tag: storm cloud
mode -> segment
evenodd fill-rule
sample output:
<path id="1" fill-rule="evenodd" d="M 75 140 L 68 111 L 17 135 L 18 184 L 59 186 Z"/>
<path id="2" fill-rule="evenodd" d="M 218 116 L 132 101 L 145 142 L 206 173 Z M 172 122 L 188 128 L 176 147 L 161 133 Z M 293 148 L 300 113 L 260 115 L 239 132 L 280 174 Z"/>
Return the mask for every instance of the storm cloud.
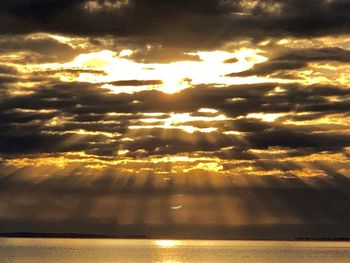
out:
<path id="1" fill-rule="evenodd" d="M 299 37 L 329 35 L 349 33 L 349 19 L 348 15 L 349 5 L 346 1 L 339 0 L 333 1 L 319 0 L 307 1 L 273 1 L 269 0 L 255 1 L 225 1 L 221 0 L 189 1 L 181 1 L 107 0 L 101 1 L 85 0 L 63 1 L 50 1 L 46 3 L 36 0 L 28 1 L 14 1 L 1 3 L 1 22 L 0 32 L 7 34 L 42 32 L 47 32 L 85 36 L 95 36 L 112 35 L 119 38 L 126 38 L 133 42 L 144 42 L 166 44 L 170 46 L 183 46 L 195 48 L 218 46 L 226 41 L 246 37 L 261 39 L 272 37 L 294 36 Z"/>

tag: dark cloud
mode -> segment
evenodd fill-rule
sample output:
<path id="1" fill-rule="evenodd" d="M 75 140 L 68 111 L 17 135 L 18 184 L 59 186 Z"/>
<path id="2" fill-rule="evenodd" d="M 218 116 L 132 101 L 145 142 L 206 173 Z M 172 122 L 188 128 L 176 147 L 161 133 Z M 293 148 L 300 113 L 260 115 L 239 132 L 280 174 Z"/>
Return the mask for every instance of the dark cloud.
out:
<path id="1" fill-rule="evenodd" d="M 222 154 L 220 149 L 235 146 L 244 149 L 266 149 L 270 147 L 284 147 L 302 152 L 309 148 L 305 153 L 327 151 L 337 152 L 350 145 L 350 137 L 344 134 L 342 125 L 337 127 L 317 125 L 284 125 L 282 121 L 290 120 L 297 121 L 313 118 L 321 118 L 330 114 L 346 114 L 350 108 L 347 98 L 350 94 L 348 89 L 335 86 L 313 86 L 279 85 L 285 91 L 273 93 L 278 84 L 235 85 L 221 88 L 210 85 L 199 85 L 172 95 L 153 90 L 139 92 L 132 94 L 115 94 L 106 89 L 100 88 L 98 84 L 79 83 L 53 83 L 35 89 L 29 94 L 12 96 L 11 93 L 4 97 L 0 106 L 1 128 L 1 153 L 7 155 L 38 153 L 53 153 L 73 151 L 84 151 L 91 154 L 113 156 L 119 148 L 127 150 L 130 157 L 187 153 L 199 151 Z M 195 130 L 192 134 L 180 129 L 182 125 L 191 125 L 199 129 L 208 128 L 208 122 L 199 120 L 174 123 L 171 128 L 166 129 L 152 125 L 163 125 L 164 120 L 174 113 L 182 113 L 193 112 L 192 117 L 216 117 L 215 113 L 207 113 L 197 112 L 202 108 L 212 108 L 226 114 L 231 119 L 210 122 L 210 127 L 218 129 L 209 135 Z M 284 114 L 272 124 L 249 117 L 250 113 L 274 113 Z M 142 120 L 148 118 L 145 113 L 163 112 L 158 121 L 150 124 Z M 143 81 L 127 82 L 117 84 L 130 85 L 145 85 Z M 228 136 L 222 132 L 238 131 L 242 135 Z M 119 141 L 124 136 L 128 137 L 129 133 L 132 141 Z M 345 99 L 335 102 L 329 99 L 335 96 Z M 130 130 L 129 126 L 141 126 L 136 131 Z"/>
<path id="2" fill-rule="evenodd" d="M 303 61 L 291 60 L 271 60 L 273 61 L 269 61 L 262 63 L 257 64 L 252 67 L 254 68 L 241 72 L 228 74 L 227 76 L 232 77 L 245 77 L 254 75 L 263 76 L 272 74 L 278 72 L 289 70 L 294 70 L 301 69 L 307 66 L 307 63 Z"/>
<path id="3" fill-rule="evenodd" d="M 92 142 L 105 140 L 104 136 L 90 136 L 74 134 L 61 134 L 57 135 L 53 134 L 44 134 L 40 133 L 34 134 L 26 134 L 24 133 L 20 135 L 1 135 L 0 143 L 1 153 L 8 155 L 24 155 L 28 154 L 51 153 L 67 152 L 78 151 L 86 151 L 94 147 L 90 143 Z"/>
<path id="4" fill-rule="evenodd" d="M 279 129 L 266 130 L 261 132 L 257 132 L 253 134 L 247 136 L 246 140 L 247 139 L 253 147 L 258 148 L 267 148 L 272 146 L 276 146 L 292 148 L 313 148 L 317 151 L 339 151 L 345 147 L 350 146 L 350 136 L 334 133 L 326 133 L 328 132 L 323 133 L 313 134 L 312 131 L 306 132 L 295 131 L 292 129 L 279 128 Z"/>
<path id="5" fill-rule="evenodd" d="M 83 51 L 79 48 L 74 48 L 68 44 L 62 43 L 50 37 L 43 35 L 37 35 L 36 37 L 32 35 L 4 35 L 0 40 L 0 54 L 12 54 L 16 52 L 25 52 L 23 62 L 28 63 L 36 63 L 59 62 L 66 62 L 71 60 Z M 17 60 L 15 59 L 8 61 L 12 63 Z"/>
<path id="6" fill-rule="evenodd" d="M 4 65 L 0 65 L 0 74 L 11 75 L 16 75 L 17 73 L 17 72 L 16 68 L 10 66 Z"/>
<path id="7" fill-rule="evenodd" d="M 227 64 L 234 63 L 235 63 L 239 61 L 237 58 L 231 58 L 226 60 L 225 59 L 224 63 L 229 63 Z"/>
<path id="8" fill-rule="evenodd" d="M 88 69 L 84 69 L 76 68 L 78 69 L 71 68 L 69 69 L 59 69 L 57 70 L 51 69 L 44 72 L 43 71 L 37 72 L 33 72 L 34 75 L 47 74 L 71 74 L 75 76 L 79 76 L 79 75 L 84 73 L 88 74 L 101 75 L 107 75 L 107 73 L 105 71 L 101 70 Z"/>
<path id="9" fill-rule="evenodd" d="M 18 78 L 17 77 L 9 76 L 0 76 L 0 84 L 4 84 L 16 82 L 18 81 Z"/>
<path id="10" fill-rule="evenodd" d="M 272 58 L 265 62 L 254 65 L 253 68 L 241 72 L 228 74 L 227 76 L 235 77 L 237 76 L 241 77 L 245 77 L 253 75 L 264 76 L 286 71 L 292 70 L 296 70 L 301 69 L 307 67 L 308 63 L 313 62 L 320 62 L 324 61 L 346 63 L 350 63 L 350 51 L 337 47 L 333 47 L 329 48 L 319 48 L 291 49 L 284 52 Z"/>
<path id="11" fill-rule="evenodd" d="M 306 3 L 300 0 L 294 1 L 278 1 L 264 0 L 245 5 L 246 1 L 224 1 L 220 0 L 190 1 L 153 1 L 149 0 L 113 1 L 96 1 L 95 8 L 89 8 L 88 0 L 60 1 L 51 1 L 45 4 L 37 0 L 20 1 L 2 2 L 0 6 L 1 14 L 0 32 L 6 33 L 54 32 L 68 34 L 93 36 L 104 35 L 112 35 L 122 38 L 128 38 L 133 41 L 166 44 L 173 46 L 183 46 L 196 48 L 217 46 L 228 40 L 244 37 L 258 38 L 285 36 L 297 36 L 301 37 L 349 33 L 349 18 L 347 14 L 348 5 L 342 1 L 313 0 Z"/>
<path id="12" fill-rule="evenodd" d="M 276 60 L 299 61 L 311 62 L 324 61 L 334 61 L 346 63 L 350 62 L 350 51 L 337 47 L 330 47 L 328 48 L 318 48 L 320 49 L 312 48 L 290 50 L 279 56 Z"/>
<path id="13" fill-rule="evenodd" d="M 159 85 L 163 84 L 163 81 L 161 80 L 125 80 L 121 81 L 117 81 L 109 82 L 107 84 L 118 86 L 136 86 Z"/>

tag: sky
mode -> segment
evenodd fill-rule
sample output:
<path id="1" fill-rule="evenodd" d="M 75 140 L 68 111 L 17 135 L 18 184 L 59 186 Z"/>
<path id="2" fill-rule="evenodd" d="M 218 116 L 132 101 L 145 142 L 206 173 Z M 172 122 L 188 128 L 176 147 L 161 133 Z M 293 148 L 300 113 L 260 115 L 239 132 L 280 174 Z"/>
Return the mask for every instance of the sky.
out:
<path id="1" fill-rule="evenodd" d="M 305 236 L 350 236 L 350 132 L 350 2 L 345 0 L 73 0 L 9 0 L 0 2 L 0 232 L 66 232 L 120 235 L 146 234 L 152 236 L 230 238 L 291 238 Z"/>

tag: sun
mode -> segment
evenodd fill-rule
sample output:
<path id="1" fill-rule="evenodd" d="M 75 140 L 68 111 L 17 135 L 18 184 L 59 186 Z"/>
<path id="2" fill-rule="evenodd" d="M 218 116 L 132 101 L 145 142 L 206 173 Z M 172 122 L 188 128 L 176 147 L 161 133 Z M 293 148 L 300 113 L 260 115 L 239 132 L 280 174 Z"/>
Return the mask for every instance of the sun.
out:
<path id="1" fill-rule="evenodd" d="M 184 77 L 180 77 L 173 75 L 170 73 L 169 73 L 164 76 L 162 76 L 162 81 L 163 83 L 160 89 L 163 92 L 169 94 L 173 94 L 190 87 L 191 81 L 191 79 Z"/>

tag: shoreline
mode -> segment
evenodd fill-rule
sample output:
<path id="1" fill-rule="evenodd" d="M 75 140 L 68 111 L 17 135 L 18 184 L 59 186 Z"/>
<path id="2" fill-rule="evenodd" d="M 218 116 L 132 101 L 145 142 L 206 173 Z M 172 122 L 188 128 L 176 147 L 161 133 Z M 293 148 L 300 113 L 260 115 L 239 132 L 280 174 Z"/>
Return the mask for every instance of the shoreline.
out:
<path id="1" fill-rule="evenodd" d="M 8 233 L 0 233 L 0 238 L 33 238 L 64 239 L 109 239 L 122 240 L 120 239 L 151 240 L 157 239 L 162 240 L 192 240 L 215 241 L 279 241 L 284 242 L 291 241 L 298 242 L 296 241 L 305 242 L 309 241 L 312 242 L 316 242 L 320 241 L 329 242 L 333 241 L 336 242 L 350 242 L 350 237 L 337 237 L 333 238 L 323 237 L 316 238 L 310 237 L 297 237 L 293 239 L 253 239 L 235 238 L 237 239 L 223 238 L 220 239 L 216 238 L 212 238 L 180 237 L 167 237 L 139 235 L 128 235 L 114 236 L 91 234 L 69 233 L 40 233 L 18 232 L 10 232 Z"/>

